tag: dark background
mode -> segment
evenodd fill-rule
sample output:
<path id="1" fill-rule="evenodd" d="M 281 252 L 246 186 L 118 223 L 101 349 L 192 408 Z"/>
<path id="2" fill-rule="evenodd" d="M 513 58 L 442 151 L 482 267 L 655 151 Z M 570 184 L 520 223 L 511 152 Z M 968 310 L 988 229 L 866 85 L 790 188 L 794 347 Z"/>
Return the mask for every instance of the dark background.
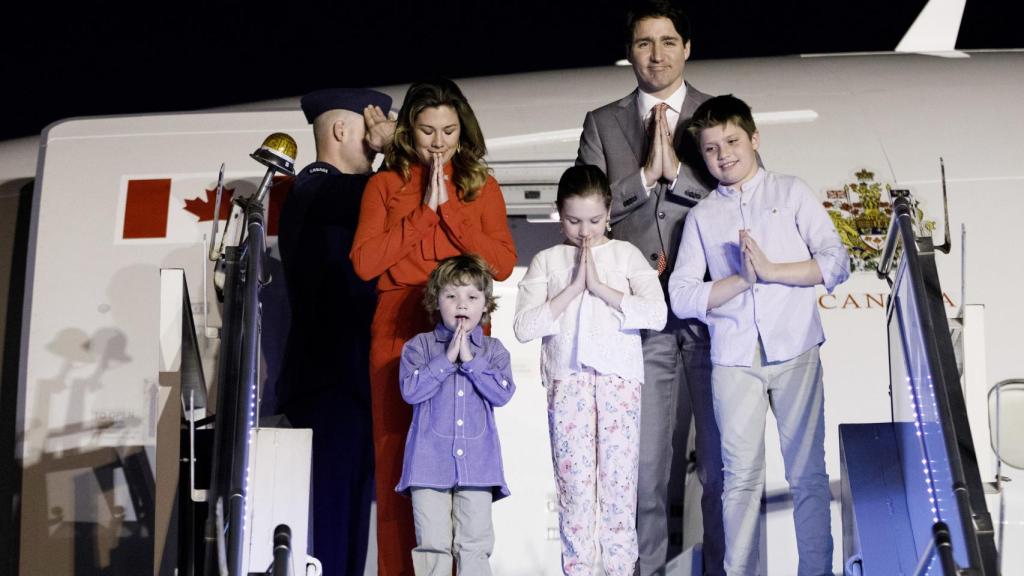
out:
<path id="1" fill-rule="evenodd" d="M 0 58 L 3 99 L 0 140 L 36 134 L 49 123 L 72 116 L 180 111 L 300 95 L 314 89 L 339 86 L 368 86 L 404 83 L 436 73 L 454 78 L 540 70 L 608 65 L 624 56 L 622 32 L 626 2 L 536 0 L 492 2 L 417 1 L 373 2 L 295 0 L 277 3 L 229 1 L 199 2 L 77 1 L 64 6 L 21 0 L 19 5 L 6 5 L 1 23 L 7 49 Z M 804 0 L 685 3 L 693 22 L 693 60 L 812 53 L 892 50 L 925 4 L 924 0 Z M 959 49 L 1024 48 L 1024 7 L 1006 0 L 968 0 L 957 45 Z"/>

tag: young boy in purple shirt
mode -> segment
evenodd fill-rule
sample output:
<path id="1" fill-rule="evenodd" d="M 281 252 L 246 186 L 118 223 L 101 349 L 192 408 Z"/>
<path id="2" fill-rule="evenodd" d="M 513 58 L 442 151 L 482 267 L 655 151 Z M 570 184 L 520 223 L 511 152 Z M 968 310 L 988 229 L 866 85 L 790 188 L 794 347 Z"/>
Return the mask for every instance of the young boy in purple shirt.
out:
<path id="1" fill-rule="evenodd" d="M 440 317 L 434 330 L 416 335 L 404 345 L 401 356 L 400 381 L 402 398 L 415 407 L 405 449 L 402 476 L 395 490 L 412 496 L 417 547 L 411 552 L 416 575 L 451 576 L 454 558 L 460 575 L 491 575 L 489 560 L 494 541 L 491 513 L 492 501 L 510 495 L 505 482 L 493 406 L 504 406 L 515 392 L 509 354 L 499 340 L 484 335 L 482 327 L 496 307 L 491 272 L 486 262 L 476 255 L 460 255 L 443 260 L 430 275 L 424 298 L 424 308 Z"/>
<path id="2" fill-rule="evenodd" d="M 822 372 L 818 351 L 825 338 L 818 313 L 815 285 L 822 284 L 830 292 L 849 275 L 849 258 L 831 220 L 807 184 L 795 177 L 769 172 L 758 166 L 759 136 L 749 106 L 728 94 L 707 100 L 695 111 L 689 131 L 695 137 L 710 173 L 720 182 L 716 189 L 689 213 L 668 291 L 672 308 L 679 318 L 696 318 L 708 324 L 711 336 L 712 384 L 715 415 L 721 434 L 724 471 L 723 514 L 726 539 L 725 568 L 728 574 L 758 574 L 758 536 L 760 501 L 763 490 L 765 414 L 770 405 L 777 419 L 784 462 L 793 502 L 801 576 L 832 574 L 832 549 L 829 487 L 824 458 L 824 421 Z"/>

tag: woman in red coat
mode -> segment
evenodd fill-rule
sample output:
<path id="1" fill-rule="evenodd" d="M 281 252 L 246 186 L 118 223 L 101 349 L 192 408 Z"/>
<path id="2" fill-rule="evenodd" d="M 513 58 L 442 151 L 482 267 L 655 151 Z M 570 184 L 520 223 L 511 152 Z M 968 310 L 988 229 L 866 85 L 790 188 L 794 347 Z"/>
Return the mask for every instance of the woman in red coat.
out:
<path id="1" fill-rule="evenodd" d="M 400 479 L 405 440 L 411 418 L 411 407 L 402 400 L 398 384 L 399 359 L 404 342 L 416 335 L 434 328 L 421 303 L 428 276 L 441 259 L 463 253 L 476 253 L 489 263 L 497 280 L 508 278 L 516 261 L 516 251 L 508 225 L 503 195 L 484 162 L 485 143 L 473 111 L 454 81 L 442 79 L 410 85 L 400 112 L 392 146 L 385 153 L 386 170 L 370 178 L 362 197 L 360 217 L 350 256 L 356 273 L 365 280 L 378 277 L 378 306 L 371 328 L 370 374 L 376 466 L 378 565 L 380 576 L 413 575 L 411 551 L 416 545 L 410 501 L 393 490 Z"/>

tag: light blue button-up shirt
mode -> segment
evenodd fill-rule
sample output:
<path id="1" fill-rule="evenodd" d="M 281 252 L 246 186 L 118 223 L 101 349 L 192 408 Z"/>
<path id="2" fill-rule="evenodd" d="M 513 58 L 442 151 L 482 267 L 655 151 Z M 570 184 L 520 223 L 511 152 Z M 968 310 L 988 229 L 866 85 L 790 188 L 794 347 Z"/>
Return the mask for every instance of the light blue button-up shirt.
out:
<path id="1" fill-rule="evenodd" d="M 473 356 L 472 361 L 451 363 L 445 354 L 454 332 L 439 323 L 432 332 L 418 334 L 404 345 L 401 357 L 399 384 L 403 399 L 413 405 L 413 416 L 406 442 L 402 475 L 395 491 L 408 494 L 409 489 L 415 487 L 446 489 L 457 487 L 490 487 L 495 501 L 509 495 L 503 472 L 500 445 L 492 407 L 505 405 L 515 392 L 509 353 L 498 339 L 485 336 L 479 325 L 469 334 L 469 346 Z"/>
<path id="2" fill-rule="evenodd" d="M 668 287 L 672 310 L 680 318 L 697 318 L 709 326 L 711 337 L 711 359 L 714 364 L 726 366 L 750 366 L 759 336 L 762 341 L 767 359 L 772 362 L 790 360 L 825 340 L 818 311 L 815 288 L 760 282 L 713 310 L 707 310 L 712 283 L 738 273 L 741 269 L 739 231 L 746 228 L 770 261 L 778 263 L 798 262 L 813 258 L 820 268 L 825 288 L 830 292 L 849 277 L 849 258 L 829 216 L 808 185 L 798 178 L 762 170 L 739 189 L 720 185 L 690 212 L 685 223 L 675 269 L 671 275 Z M 711 281 L 705 281 L 705 271 L 710 272 Z"/>

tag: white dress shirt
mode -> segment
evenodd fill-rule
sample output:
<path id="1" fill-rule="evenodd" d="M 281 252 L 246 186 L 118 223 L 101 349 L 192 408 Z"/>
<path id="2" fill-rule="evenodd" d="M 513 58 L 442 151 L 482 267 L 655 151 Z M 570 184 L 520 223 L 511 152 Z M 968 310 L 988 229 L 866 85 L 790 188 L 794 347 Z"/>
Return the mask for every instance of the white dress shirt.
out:
<path id="1" fill-rule="evenodd" d="M 760 282 L 711 311 L 707 309 L 712 283 L 740 272 L 739 230 L 747 229 L 770 261 L 778 263 L 800 262 L 813 258 L 820 268 L 824 286 L 830 292 L 849 277 L 849 258 L 830 218 L 807 184 L 795 177 L 768 172 L 760 168 L 754 178 L 738 189 L 720 185 L 690 211 L 683 232 L 675 268 L 669 280 L 668 290 L 672 309 L 679 318 L 696 318 L 708 324 L 711 336 L 711 356 L 713 364 L 725 366 L 750 366 L 757 341 L 760 336 L 768 361 L 790 360 L 824 341 L 814 286 L 803 287 Z M 703 281 L 707 269 L 713 281 Z"/>
<path id="2" fill-rule="evenodd" d="M 663 103 L 667 104 L 669 108 L 666 114 L 670 127 L 670 131 L 673 133 L 678 122 L 687 90 L 685 82 L 683 82 L 678 89 L 665 99 L 661 99 L 653 95 L 647 93 L 639 89 L 637 91 L 637 102 L 642 124 L 646 127 L 649 120 L 652 109 L 657 105 Z"/>
<path id="3" fill-rule="evenodd" d="M 687 91 L 685 82 L 683 82 L 678 89 L 664 100 L 638 89 L 637 94 L 637 108 L 640 114 L 640 120 L 646 135 L 654 106 L 663 103 L 667 104 L 666 118 L 669 124 L 670 133 L 674 138 L 674 132 L 678 122 Z M 640 171 L 641 183 L 649 196 L 655 185 L 648 186 L 644 178 L 643 170 Z M 670 184 L 668 189 L 673 191 L 678 177 L 678 172 L 681 167 L 681 162 L 677 167 L 677 176 Z"/>
<path id="4" fill-rule="evenodd" d="M 523 343 L 542 336 L 541 372 L 544 385 L 589 367 L 602 374 L 612 374 L 643 382 L 644 368 L 640 335 L 640 329 L 662 330 L 667 320 L 667 307 L 657 275 L 638 248 L 628 242 L 610 239 L 603 244 L 591 248 L 598 275 L 602 282 L 623 293 L 620 312 L 587 290 L 576 297 L 557 318 L 552 316 L 548 300 L 558 294 L 570 283 L 577 259 L 578 248 L 565 244 L 557 245 L 536 254 L 519 286 L 514 324 L 515 336 Z"/>

